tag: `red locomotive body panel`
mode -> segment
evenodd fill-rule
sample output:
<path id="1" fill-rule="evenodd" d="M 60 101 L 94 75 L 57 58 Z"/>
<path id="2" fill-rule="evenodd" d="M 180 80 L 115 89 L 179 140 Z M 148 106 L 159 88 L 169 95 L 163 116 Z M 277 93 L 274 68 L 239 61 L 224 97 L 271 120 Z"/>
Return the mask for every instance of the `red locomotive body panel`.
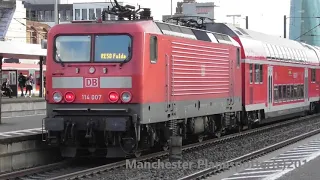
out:
<path id="1" fill-rule="evenodd" d="M 149 59 L 146 59 L 144 72 L 149 75 L 144 77 L 143 85 L 144 97 L 143 102 L 165 102 L 167 97 L 165 93 L 170 91 L 170 100 L 181 101 L 198 100 L 212 98 L 226 98 L 233 94 L 238 97 L 241 96 L 241 91 L 229 91 L 233 85 L 233 89 L 241 89 L 240 78 L 241 77 L 240 64 L 237 65 L 237 61 L 236 48 L 229 45 L 211 43 L 185 39 L 183 38 L 175 38 L 162 36 L 158 36 L 159 46 L 164 48 L 159 48 L 159 54 L 162 54 L 161 60 L 155 65 L 149 63 Z M 168 70 L 166 68 L 166 57 L 169 62 Z M 167 81 L 169 81 L 169 85 L 168 90 L 165 89 Z M 158 76 L 158 74 L 164 74 L 167 76 Z M 156 81 L 153 77 L 157 76 Z M 161 68 L 153 68 L 154 67 L 163 67 Z M 153 91 L 150 89 L 156 89 Z"/>
<path id="2" fill-rule="evenodd" d="M 230 66 L 234 65 L 236 60 L 236 48 L 228 45 L 215 44 L 203 42 L 197 42 L 197 43 L 179 40 L 171 40 L 171 57 L 172 62 L 170 65 L 171 75 L 171 95 L 176 101 L 187 100 L 217 98 L 228 98 L 232 92 L 232 83 L 237 74 L 235 73 L 236 67 L 230 68 Z"/>

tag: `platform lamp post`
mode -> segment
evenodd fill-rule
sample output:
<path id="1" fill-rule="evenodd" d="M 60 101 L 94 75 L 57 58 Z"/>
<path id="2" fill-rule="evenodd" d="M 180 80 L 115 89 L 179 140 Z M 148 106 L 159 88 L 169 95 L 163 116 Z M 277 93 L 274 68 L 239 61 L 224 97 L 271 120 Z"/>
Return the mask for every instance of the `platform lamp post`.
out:
<path id="1" fill-rule="evenodd" d="M 54 15 L 55 21 L 55 25 L 59 24 L 59 11 L 58 10 L 59 0 L 55 0 L 54 9 Z"/>
<path id="2" fill-rule="evenodd" d="M 246 21 L 246 28 L 247 30 L 249 26 L 248 21 L 248 17 L 247 15 L 245 19 Z"/>
<path id="3" fill-rule="evenodd" d="M 288 16 L 284 15 L 284 32 L 283 37 L 286 38 L 286 37 L 287 31 L 286 33 L 287 29 L 287 22 L 286 24 L 287 17 Z"/>
<path id="4" fill-rule="evenodd" d="M 171 0 L 171 7 L 170 5 L 171 9 L 170 8 L 171 12 L 171 18 L 173 14 L 173 8 L 172 10 L 173 6 L 173 1 Z"/>

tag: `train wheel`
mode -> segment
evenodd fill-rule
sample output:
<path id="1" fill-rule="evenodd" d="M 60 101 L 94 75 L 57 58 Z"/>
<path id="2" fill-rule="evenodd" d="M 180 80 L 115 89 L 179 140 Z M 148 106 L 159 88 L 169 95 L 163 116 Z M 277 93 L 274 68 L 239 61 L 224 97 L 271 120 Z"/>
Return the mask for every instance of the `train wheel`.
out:
<path id="1" fill-rule="evenodd" d="M 163 144 L 162 148 L 165 152 L 166 151 L 169 149 L 169 145 L 167 141 L 165 144 L 164 142 L 164 146 Z"/>
<path id="2" fill-rule="evenodd" d="M 221 130 L 219 130 L 215 132 L 215 136 L 218 138 L 220 138 L 222 134 Z"/>
<path id="3" fill-rule="evenodd" d="M 198 142 L 202 142 L 203 140 L 203 136 L 199 135 L 201 136 L 198 136 Z"/>
<path id="4" fill-rule="evenodd" d="M 134 154 L 136 158 L 139 158 L 141 155 L 142 154 L 141 151 L 136 151 Z"/>

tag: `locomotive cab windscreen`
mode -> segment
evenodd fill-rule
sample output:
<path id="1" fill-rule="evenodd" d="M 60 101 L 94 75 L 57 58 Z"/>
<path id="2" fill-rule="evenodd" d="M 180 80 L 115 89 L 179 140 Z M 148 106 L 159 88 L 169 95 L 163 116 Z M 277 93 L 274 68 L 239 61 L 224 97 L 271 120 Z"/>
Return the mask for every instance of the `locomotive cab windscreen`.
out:
<path id="1" fill-rule="evenodd" d="M 91 47 L 93 43 L 92 40 L 93 37 L 91 35 L 73 36 L 67 36 L 63 35 L 59 36 L 55 39 L 55 48 L 54 46 L 55 54 L 55 58 L 56 62 L 61 63 L 75 63 L 73 62 L 82 63 L 90 63 L 88 62 L 98 63 L 100 62 L 105 63 L 109 62 L 114 63 L 124 63 L 130 60 L 131 56 L 132 42 L 130 35 L 112 35 L 94 35 L 94 47 Z M 93 55 L 93 58 L 90 56 Z"/>
<path id="2" fill-rule="evenodd" d="M 133 54 L 134 43 L 133 39 L 137 39 L 136 44 L 141 43 L 138 41 L 140 34 L 127 32 L 120 33 L 119 29 L 111 30 L 105 27 L 100 29 L 101 24 L 96 24 L 96 26 L 91 26 L 92 32 L 85 34 L 85 26 L 78 27 L 74 24 L 69 27 L 76 29 L 78 33 L 67 34 L 64 29 L 62 33 L 57 32 L 52 38 L 51 54 L 52 59 L 48 65 L 52 67 L 48 73 L 52 76 L 49 91 L 51 90 L 52 96 L 50 103 L 128 103 L 134 100 L 132 96 L 133 92 L 132 85 L 134 71 L 136 71 L 140 68 L 134 68 L 131 66 L 138 66 L 139 53 Z"/>

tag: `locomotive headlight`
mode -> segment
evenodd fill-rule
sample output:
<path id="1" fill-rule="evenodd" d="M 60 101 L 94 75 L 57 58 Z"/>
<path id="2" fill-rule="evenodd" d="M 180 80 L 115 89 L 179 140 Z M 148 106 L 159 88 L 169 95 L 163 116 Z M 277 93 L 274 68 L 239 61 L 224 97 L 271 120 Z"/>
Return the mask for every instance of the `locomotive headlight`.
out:
<path id="1" fill-rule="evenodd" d="M 61 101 L 62 100 L 62 96 L 61 93 L 57 92 L 56 91 L 53 95 L 53 101 L 57 103 Z"/>
<path id="2" fill-rule="evenodd" d="M 127 92 L 123 92 L 121 95 L 121 98 L 122 102 L 127 103 L 131 101 L 132 97 L 131 93 Z"/>
<path id="3" fill-rule="evenodd" d="M 89 73 L 93 74 L 95 72 L 95 68 L 94 67 L 90 67 L 89 69 Z"/>

